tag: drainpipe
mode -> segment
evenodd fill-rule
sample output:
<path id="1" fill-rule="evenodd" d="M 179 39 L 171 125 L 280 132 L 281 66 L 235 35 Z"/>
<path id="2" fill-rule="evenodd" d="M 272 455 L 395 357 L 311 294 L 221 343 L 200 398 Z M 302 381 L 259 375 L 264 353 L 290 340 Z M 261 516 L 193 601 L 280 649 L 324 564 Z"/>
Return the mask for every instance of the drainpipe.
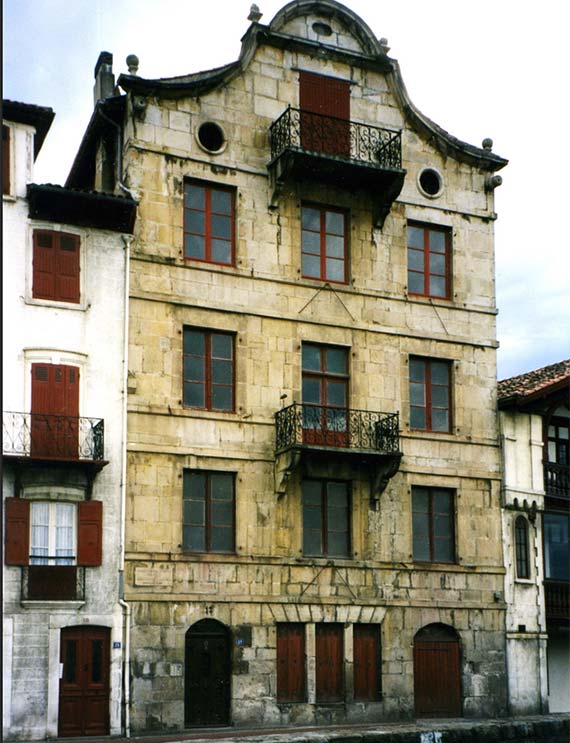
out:
<path id="1" fill-rule="evenodd" d="M 133 238 L 129 235 L 122 235 L 124 246 L 124 265 L 125 269 L 124 292 L 123 360 L 122 401 L 122 441 L 121 464 L 121 486 L 120 563 L 119 567 L 121 579 L 119 602 L 123 609 L 124 617 L 123 642 L 124 646 L 123 655 L 123 696 L 125 713 L 124 724 L 124 733 L 126 737 L 130 737 L 130 629 L 131 607 L 124 599 L 125 534 L 126 526 L 126 494 L 127 472 L 127 404 L 128 382 L 129 303 L 130 281 L 129 271 L 130 263 L 130 246 Z"/>

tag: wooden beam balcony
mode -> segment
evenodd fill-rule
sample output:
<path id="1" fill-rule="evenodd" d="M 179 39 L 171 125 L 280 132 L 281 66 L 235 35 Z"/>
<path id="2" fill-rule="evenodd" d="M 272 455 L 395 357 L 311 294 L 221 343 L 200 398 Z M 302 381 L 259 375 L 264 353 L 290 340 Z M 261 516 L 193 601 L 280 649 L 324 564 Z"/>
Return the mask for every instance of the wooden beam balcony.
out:
<path id="1" fill-rule="evenodd" d="M 566 624 L 570 624 L 570 581 L 556 581 L 548 580 L 544 582 L 546 610 L 546 617 L 547 621 L 562 622 Z"/>
<path id="2" fill-rule="evenodd" d="M 289 180 L 309 180 L 327 183 L 351 190 L 368 191 L 373 197 L 374 225 L 381 227 L 393 203 L 400 193 L 403 185 L 406 171 L 402 169 L 401 132 L 386 129 L 289 107 L 270 127 L 271 160 L 268 166 L 273 180 L 273 193 L 272 206 L 276 206 L 284 184 Z"/>
<path id="3" fill-rule="evenodd" d="M 544 463 L 544 481 L 545 493 L 547 497 L 570 503 L 570 466 L 566 465 L 562 465 L 550 462 Z"/>

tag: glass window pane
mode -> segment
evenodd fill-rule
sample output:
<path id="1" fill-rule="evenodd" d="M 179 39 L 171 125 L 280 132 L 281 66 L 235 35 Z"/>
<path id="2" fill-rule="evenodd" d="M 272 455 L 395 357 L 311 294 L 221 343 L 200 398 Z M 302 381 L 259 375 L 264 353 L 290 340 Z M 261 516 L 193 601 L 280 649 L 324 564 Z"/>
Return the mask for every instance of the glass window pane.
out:
<path id="1" fill-rule="evenodd" d="M 201 408 L 205 408 L 205 389 L 204 384 L 184 382 L 184 405 L 191 407 Z"/>
<path id="2" fill-rule="evenodd" d="M 416 429 L 425 430 L 426 426 L 426 420 L 425 409 L 417 407 L 412 407 L 410 413 L 410 423 L 411 427 Z"/>
<path id="3" fill-rule="evenodd" d="M 185 195 L 185 206 L 203 210 L 205 209 L 205 188 L 191 184 L 186 184 Z"/>
<path id="4" fill-rule="evenodd" d="M 218 526 L 212 529 L 211 536 L 211 550 L 218 552 L 230 552 L 234 550 L 234 540 L 233 527 L 222 527 Z"/>
<path id="5" fill-rule="evenodd" d="M 183 519 L 185 524 L 188 525 L 194 525 L 205 526 L 205 501 L 192 499 L 184 499 Z"/>
<path id="6" fill-rule="evenodd" d="M 431 395 L 432 405 L 435 407 L 442 407 L 446 408 L 449 407 L 449 388 L 441 386 L 432 387 Z"/>
<path id="7" fill-rule="evenodd" d="M 347 395 L 346 384 L 342 382 L 327 381 L 327 404 L 332 405 L 345 406 L 347 402 Z"/>
<path id="8" fill-rule="evenodd" d="M 303 276 L 313 278 L 321 278 L 321 264 L 319 256 L 314 256 L 306 254 L 302 254 L 302 272 Z"/>
<path id="9" fill-rule="evenodd" d="M 413 249 L 408 249 L 408 268 L 421 272 L 424 271 L 425 263 L 424 253 L 425 252 Z"/>
<path id="10" fill-rule="evenodd" d="M 425 290 L 425 280 L 423 274 L 409 271 L 408 274 L 408 291 L 415 294 L 423 294 Z"/>
<path id="11" fill-rule="evenodd" d="M 431 253 L 429 262 L 430 264 L 430 272 L 436 274 L 445 275 L 446 271 L 446 264 L 445 255 Z"/>
<path id="12" fill-rule="evenodd" d="M 447 362 L 431 362 L 431 378 L 432 384 L 442 384 L 447 385 L 449 382 L 449 366 Z"/>
<path id="13" fill-rule="evenodd" d="M 321 404 L 321 388 L 318 380 L 304 378 L 302 385 L 302 398 L 304 403 Z"/>
<path id="14" fill-rule="evenodd" d="M 233 365 L 231 361 L 215 360 L 212 363 L 212 379 L 213 383 L 217 383 L 231 385 L 233 372 Z"/>
<path id="15" fill-rule="evenodd" d="M 211 521 L 212 527 L 217 526 L 233 526 L 233 503 L 220 501 L 212 501 L 211 506 Z"/>
<path id="16" fill-rule="evenodd" d="M 430 276 L 429 282 L 430 288 L 429 292 L 430 296 L 436 297 L 440 297 L 445 298 L 447 295 L 446 281 L 445 277 L 438 277 Z"/>
<path id="17" fill-rule="evenodd" d="M 203 236 L 197 235 L 185 234 L 184 238 L 185 252 L 185 257 L 197 259 L 205 259 L 205 240 Z"/>
<path id="18" fill-rule="evenodd" d="M 325 218 L 325 228 L 327 233 L 332 234 L 340 235 L 344 235 L 344 220 L 345 222 L 344 214 L 337 212 L 327 211 Z"/>
<path id="19" fill-rule="evenodd" d="M 340 260 L 332 259 L 328 258 L 326 261 L 326 274 L 325 278 L 328 280 L 338 282 L 345 282 L 345 266 L 344 261 Z"/>
<path id="20" fill-rule="evenodd" d="M 184 355 L 184 379 L 187 381 L 205 381 L 205 361 L 204 357 L 189 355 Z"/>
<path id="21" fill-rule="evenodd" d="M 430 231 L 429 245 L 430 251 L 434 252 L 445 253 L 445 233 L 438 231 Z"/>
<path id="22" fill-rule="evenodd" d="M 413 518 L 413 556 L 414 560 L 426 561 L 430 561 L 429 534 L 427 517 L 422 514 L 418 514 L 414 513 Z"/>
<path id="23" fill-rule="evenodd" d="M 233 410 L 233 392 L 232 387 L 213 385 L 212 390 L 212 410 Z"/>
<path id="24" fill-rule="evenodd" d="M 449 431 L 449 415 L 447 410 L 435 409 L 432 412 L 432 430 L 435 431 L 445 432 Z"/>
<path id="25" fill-rule="evenodd" d="M 340 258 L 344 259 L 345 247 L 344 238 L 342 237 L 327 235 L 326 240 L 326 255 L 329 257 Z"/>
<path id="26" fill-rule="evenodd" d="M 211 260 L 214 262 L 226 264 L 231 264 L 232 260 L 232 255 L 231 242 L 227 240 L 217 239 L 211 239 Z"/>
<path id="27" fill-rule="evenodd" d="M 305 480 L 302 485 L 303 502 L 312 505 L 318 505 L 320 508 L 321 500 L 321 484 L 319 481 Z"/>
<path id="28" fill-rule="evenodd" d="M 408 232 L 407 243 L 409 247 L 420 249 L 423 249 L 424 245 L 424 230 L 421 228 L 413 226 L 408 226 Z"/>
<path id="29" fill-rule="evenodd" d="M 213 499 L 223 501 L 233 501 L 233 489 L 234 479 L 232 474 L 213 474 L 210 476 L 211 482 L 211 491 Z"/>
<path id="30" fill-rule="evenodd" d="M 413 512 L 429 513 L 429 494 L 427 490 L 423 488 L 413 488 L 412 501 L 413 499 Z"/>
<path id="31" fill-rule="evenodd" d="M 452 514 L 452 494 L 443 490 L 434 490 L 433 493 L 434 508 L 434 512 L 440 514 Z"/>
<path id="32" fill-rule="evenodd" d="M 313 529 L 320 530 L 322 521 L 321 512 L 320 508 L 314 507 L 310 507 L 306 505 L 303 512 L 303 524 L 304 528 L 309 529 Z"/>
<path id="33" fill-rule="evenodd" d="M 413 382 L 410 385 L 410 398 L 411 404 L 416 405 L 425 405 L 425 385 L 421 383 Z"/>
<path id="34" fill-rule="evenodd" d="M 348 489 L 346 483 L 340 482 L 328 482 L 327 487 L 328 505 L 334 507 L 347 507 L 348 501 Z"/>
<path id="35" fill-rule="evenodd" d="M 203 527 L 195 526 L 185 526 L 183 528 L 183 550 L 200 551 L 204 551 L 206 546 L 205 537 L 205 530 Z"/>
<path id="36" fill-rule="evenodd" d="M 434 548 L 434 560 L 441 562 L 453 562 L 454 558 L 452 541 L 450 537 L 446 538 L 436 538 Z"/>
<path id="37" fill-rule="evenodd" d="M 231 335 L 217 334 L 213 334 L 211 337 L 212 356 L 218 359 L 232 359 L 233 353 L 233 338 Z"/>
<path id="38" fill-rule="evenodd" d="M 349 541 L 347 532 L 334 532 L 328 534 L 328 548 L 327 552 L 329 556 L 345 557 L 349 557 Z"/>
<path id="39" fill-rule="evenodd" d="M 231 215 L 232 211 L 231 206 L 232 204 L 231 193 L 228 191 L 217 190 L 211 189 L 211 211 L 220 214 L 224 214 Z"/>
<path id="40" fill-rule="evenodd" d="M 425 379 L 425 362 L 421 360 L 415 359 L 410 359 L 410 380 L 417 382 L 423 382 Z"/>
<path id="41" fill-rule="evenodd" d="M 559 428 L 558 434 L 558 438 L 562 439 L 563 440 L 567 440 L 569 437 L 569 430 L 567 427 L 561 426 Z"/>
<path id="42" fill-rule="evenodd" d="M 184 332 L 184 352 L 203 356 L 205 353 L 205 334 L 202 332 L 194 331 L 186 329 Z"/>
<path id="43" fill-rule="evenodd" d="M 320 347 L 313 345 L 304 343 L 302 346 L 302 366 L 303 370 L 321 370 L 321 358 Z"/>
<path id="44" fill-rule="evenodd" d="M 320 254 L 320 233 L 305 231 L 305 229 L 302 233 L 302 252 L 318 255 Z"/>
<path id="45" fill-rule="evenodd" d="M 320 231 L 320 211 L 316 209 L 309 207 L 302 207 L 302 227 L 305 229 L 310 229 L 314 231 Z"/>
<path id="46" fill-rule="evenodd" d="M 68 683 L 76 683 L 77 650 L 77 641 L 73 640 L 67 640 L 65 646 L 64 676 L 65 681 Z"/>
<path id="47" fill-rule="evenodd" d="M 102 679 L 102 669 L 103 651 L 102 640 L 92 640 L 91 682 L 94 683 L 101 683 Z"/>
<path id="48" fill-rule="evenodd" d="M 191 210 L 186 210 L 186 223 L 185 228 L 187 232 L 197 233 L 201 235 L 205 234 L 205 214 L 202 212 Z"/>
<path id="49" fill-rule="evenodd" d="M 184 497 L 187 498 L 204 499 L 206 490 L 206 478 L 205 473 L 185 471 L 183 484 L 184 490 Z"/>
<path id="50" fill-rule="evenodd" d="M 211 233 L 213 237 L 222 238 L 229 240 L 231 236 L 231 221 L 230 217 L 219 215 L 212 215 L 211 220 Z"/>
<path id="51" fill-rule="evenodd" d="M 326 363 L 327 371 L 331 373 L 338 373 L 345 374 L 347 371 L 347 353 L 345 349 L 330 348 L 326 350 Z"/>

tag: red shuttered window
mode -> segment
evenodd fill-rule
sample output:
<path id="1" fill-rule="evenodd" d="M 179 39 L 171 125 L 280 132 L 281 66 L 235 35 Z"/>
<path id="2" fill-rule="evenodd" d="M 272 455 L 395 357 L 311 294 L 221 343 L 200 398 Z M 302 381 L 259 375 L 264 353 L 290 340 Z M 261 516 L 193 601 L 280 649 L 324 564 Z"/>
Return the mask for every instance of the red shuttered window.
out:
<path id="1" fill-rule="evenodd" d="M 344 700 L 344 647 L 343 636 L 344 628 L 342 624 L 330 623 L 316 624 L 316 702 L 339 702 Z"/>
<path id="2" fill-rule="evenodd" d="M 378 701 L 381 696 L 381 649 L 380 626 L 373 624 L 354 624 L 353 629 L 354 691 L 354 700 L 365 701 Z"/>
<path id="3" fill-rule="evenodd" d="M 80 241 L 78 235 L 42 230 L 35 230 L 33 237 L 34 244 L 33 261 L 33 280 L 32 293 L 34 298 L 74 303 L 80 303 Z"/>
<path id="4" fill-rule="evenodd" d="M 305 673 L 305 625 L 298 623 L 277 624 L 277 700 L 284 703 L 297 702 L 304 702 L 306 698 Z"/>
<path id="5" fill-rule="evenodd" d="M 8 565 L 27 565 L 29 558 L 29 538 L 30 526 L 29 521 L 30 501 L 19 498 L 7 498 L 5 501 L 5 563 Z"/>

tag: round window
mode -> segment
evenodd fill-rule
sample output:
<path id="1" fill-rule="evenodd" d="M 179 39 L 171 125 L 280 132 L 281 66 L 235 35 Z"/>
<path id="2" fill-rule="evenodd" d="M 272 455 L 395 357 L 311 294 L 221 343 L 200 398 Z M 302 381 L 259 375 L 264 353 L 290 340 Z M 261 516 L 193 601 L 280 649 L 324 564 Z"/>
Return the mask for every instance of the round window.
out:
<path id="1" fill-rule="evenodd" d="M 435 197 L 440 195 L 443 187 L 443 183 L 441 175 L 433 168 L 426 168 L 419 174 L 419 184 L 420 188 L 424 194 L 430 197 Z"/>
<path id="2" fill-rule="evenodd" d="M 225 137 L 222 128 L 217 124 L 213 122 L 205 122 L 199 126 L 197 135 L 200 145 L 206 150 L 213 153 L 216 153 L 221 151 L 225 143 Z"/>

